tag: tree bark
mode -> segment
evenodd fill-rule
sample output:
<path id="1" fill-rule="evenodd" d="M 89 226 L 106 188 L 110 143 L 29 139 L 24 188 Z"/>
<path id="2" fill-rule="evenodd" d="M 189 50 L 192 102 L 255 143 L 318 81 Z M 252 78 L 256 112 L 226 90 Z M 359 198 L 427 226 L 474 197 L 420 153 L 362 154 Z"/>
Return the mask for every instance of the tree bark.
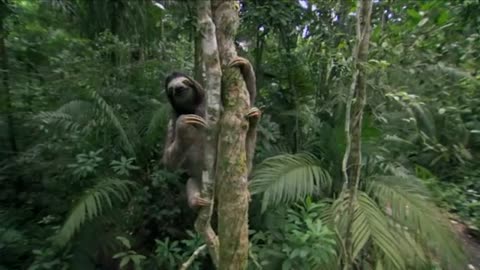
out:
<path id="1" fill-rule="evenodd" d="M 201 234 L 208 247 L 209 253 L 215 266 L 218 268 L 219 258 L 219 244 L 217 236 L 211 226 L 211 216 L 213 211 L 215 179 L 215 167 L 218 131 L 217 124 L 220 112 L 221 94 L 221 78 L 222 74 L 221 70 L 217 43 L 215 26 L 212 19 L 211 4 L 210 0 L 197 0 L 197 15 L 199 35 L 197 42 L 196 47 L 201 49 L 197 56 L 199 60 L 197 63 L 202 66 L 196 67 L 197 72 L 196 76 L 203 85 L 207 93 L 207 98 L 206 119 L 209 126 L 207 134 L 207 142 L 205 148 L 205 156 L 204 160 L 207 170 L 202 173 L 202 186 L 201 197 L 210 199 L 211 203 L 209 207 L 204 207 L 199 211 L 195 226 L 196 230 Z"/>
<path id="2" fill-rule="evenodd" d="M 342 170 L 345 180 L 345 186 L 348 190 L 349 197 L 348 220 L 345 243 L 346 261 L 343 269 L 352 269 L 354 262 L 352 244 L 351 226 L 353 221 L 355 202 L 361 174 L 361 139 L 363 112 L 366 102 L 366 66 L 368 58 L 368 53 L 369 41 L 371 33 L 371 24 L 372 0 L 357 0 L 356 44 L 353 50 L 353 58 L 354 64 L 352 85 L 347 102 L 346 111 L 345 132 L 347 140 L 347 145 L 342 165 Z"/>
<path id="3" fill-rule="evenodd" d="M 225 270 L 234 269 L 246 269 L 248 256 L 248 209 L 249 199 L 247 178 L 248 174 L 246 148 L 246 136 L 248 128 L 248 122 L 246 116 L 250 106 L 250 102 L 245 83 L 238 68 L 223 68 L 222 86 L 223 112 L 220 123 L 216 170 L 216 176 L 218 207 L 218 232 L 220 244 L 219 263 L 219 269 Z M 234 40 L 239 23 L 238 11 L 239 7 L 238 1 L 230 0 L 213 0 L 214 21 L 217 28 L 217 39 L 222 66 L 226 67 L 237 55 Z"/>

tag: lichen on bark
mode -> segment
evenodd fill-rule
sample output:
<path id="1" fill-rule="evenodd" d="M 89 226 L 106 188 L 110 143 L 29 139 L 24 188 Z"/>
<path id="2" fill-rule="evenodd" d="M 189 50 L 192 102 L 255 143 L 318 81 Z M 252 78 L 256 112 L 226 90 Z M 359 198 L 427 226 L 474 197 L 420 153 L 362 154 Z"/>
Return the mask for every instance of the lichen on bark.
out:
<path id="1" fill-rule="evenodd" d="M 217 138 L 218 131 L 217 124 L 220 112 L 221 94 L 221 72 L 220 63 L 216 38 L 216 28 L 213 22 L 211 8 L 211 4 L 210 0 L 201 0 L 197 2 L 197 11 L 198 29 L 200 33 L 200 38 L 196 41 L 201 44 L 195 47 L 201 49 L 201 53 L 197 53 L 200 57 L 199 65 L 201 65 L 202 75 L 202 81 L 207 94 L 207 99 L 206 118 L 209 128 L 207 132 L 204 160 L 206 170 L 202 174 L 202 184 L 201 197 L 210 199 L 212 205 L 200 209 L 195 224 L 195 229 L 203 238 L 206 244 L 214 265 L 218 268 L 219 260 L 219 242 L 215 232 L 211 225 L 211 218 L 213 210 L 215 183 L 215 169 Z"/>
<path id="2" fill-rule="evenodd" d="M 246 136 L 248 128 L 248 122 L 245 117 L 250 106 L 248 94 L 245 83 L 238 68 L 223 68 L 222 85 L 223 113 L 221 117 L 217 154 L 216 183 L 216 191 L 218 202 L 218 233 L 220 244 L 219 269 L 246 269 L 248 256 L 248 208 L 249 204 L 247 179 L 248 173 L 246 158 Z M 238 2 L 231 0 L 213 0 L 214 20 L 217 27 L 217 38 L 222 66 L 226 67 L 237 55 L 234 43 L 235 34 L 239 24 L 238 11 Z"/>

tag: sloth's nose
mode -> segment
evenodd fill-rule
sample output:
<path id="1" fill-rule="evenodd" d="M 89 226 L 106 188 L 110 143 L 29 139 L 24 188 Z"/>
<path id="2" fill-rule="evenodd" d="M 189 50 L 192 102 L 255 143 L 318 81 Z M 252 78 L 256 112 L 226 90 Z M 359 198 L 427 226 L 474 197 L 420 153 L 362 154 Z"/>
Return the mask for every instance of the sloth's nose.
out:
<path id="1" fill-rule="evenodd" d="M 182 87 L 178 87 L 180 88 L 176 88 L 175 91 L 175 95 L 180 95 L 184 93 L 187 89 L 188 88 Z"/>

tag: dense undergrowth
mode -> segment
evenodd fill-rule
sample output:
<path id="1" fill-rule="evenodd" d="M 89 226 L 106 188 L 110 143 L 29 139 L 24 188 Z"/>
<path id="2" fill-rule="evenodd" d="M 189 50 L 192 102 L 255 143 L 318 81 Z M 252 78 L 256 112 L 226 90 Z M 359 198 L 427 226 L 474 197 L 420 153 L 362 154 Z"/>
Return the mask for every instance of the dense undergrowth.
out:
<path id="1" fill-rule="evenodd" d="M 193 231 L 194 212 L 186 206 L 183 175 L 167 172 L 159 163 L 169 109 L 163 89 L 163 79 L 171 70 L 194 71 L 195 7 L 192 1 L 91 1 L 55 0 L 41 1 L 12 0 L 0 1 L 1 37 L 6 49 L 1 50 L 2 69 L 0 142 L 0 269 L 110 269 L 115 264 L 136 269 L 176 269 L 202 242 Z M 352 229 L 356 269 L 458 269 L 465 261 L 450 230 L 446 211 L 454 213 L 471 226 L 480 228 L 480 78 L 478 72 L 480 60 L 480 3 L 476 1 L 433 1 L 375 1 L 372 18 L 373 30 L 368 67 L 368 99 L 363 128 L 363 169 Z M 251 189 L 254 194 L 250 211 L 251 246 L 250 269 L 338 269 L 344 262 L 343 240 L 346 221 L 342 216 L 348 197 L 342 190 L 341 164 L 345 146 L 343 133 L 346 96 L 351 83 L 351 63 L 355 18 L 353 1 L 242 1 L 239 52 L 255 64 L 259 91 L 258 103 L 263 110 Z M 193 264 L 192 269 L 210 269 L 209 259 L 203 256 Z"/>

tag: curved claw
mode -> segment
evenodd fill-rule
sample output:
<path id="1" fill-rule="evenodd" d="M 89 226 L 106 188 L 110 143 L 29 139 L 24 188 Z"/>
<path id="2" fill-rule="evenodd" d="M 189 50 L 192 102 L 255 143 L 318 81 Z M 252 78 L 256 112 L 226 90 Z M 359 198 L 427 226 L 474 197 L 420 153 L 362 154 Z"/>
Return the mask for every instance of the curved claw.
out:
<path id="1" fill-rule="evenodd" d="M 234 67 L 236 67 L 246 65 L 250 65 L 250 62 L 246 59 L 242 57 L 238 57 L 238 56 L 234 58 L 228 65 L 229 68 Z"/>
<path id="2" fill-rule="evenodd" d="M 188 115 L 184 117 L 184 123 L 188 124 L 197 125 L 204 127 L 207 127 L 207 123 L 206 122 L 202 117 L 195 115 Z"/>
<path id="3" fill-rule="evenodd" d="M 255 117 L 259 118 L 261 115 L 261 111 L 256 107 L 254 107 L 250 109 L 246 116 L 247 118 L 251 118 Z"/>
<path id="4" fill-rule="evenodd" d="M 192 208 L 208 206 L 210 205 L 210 200 L 202 198 L 198 195 L 191 199 L 191 201 L 189 203 Z"/>

